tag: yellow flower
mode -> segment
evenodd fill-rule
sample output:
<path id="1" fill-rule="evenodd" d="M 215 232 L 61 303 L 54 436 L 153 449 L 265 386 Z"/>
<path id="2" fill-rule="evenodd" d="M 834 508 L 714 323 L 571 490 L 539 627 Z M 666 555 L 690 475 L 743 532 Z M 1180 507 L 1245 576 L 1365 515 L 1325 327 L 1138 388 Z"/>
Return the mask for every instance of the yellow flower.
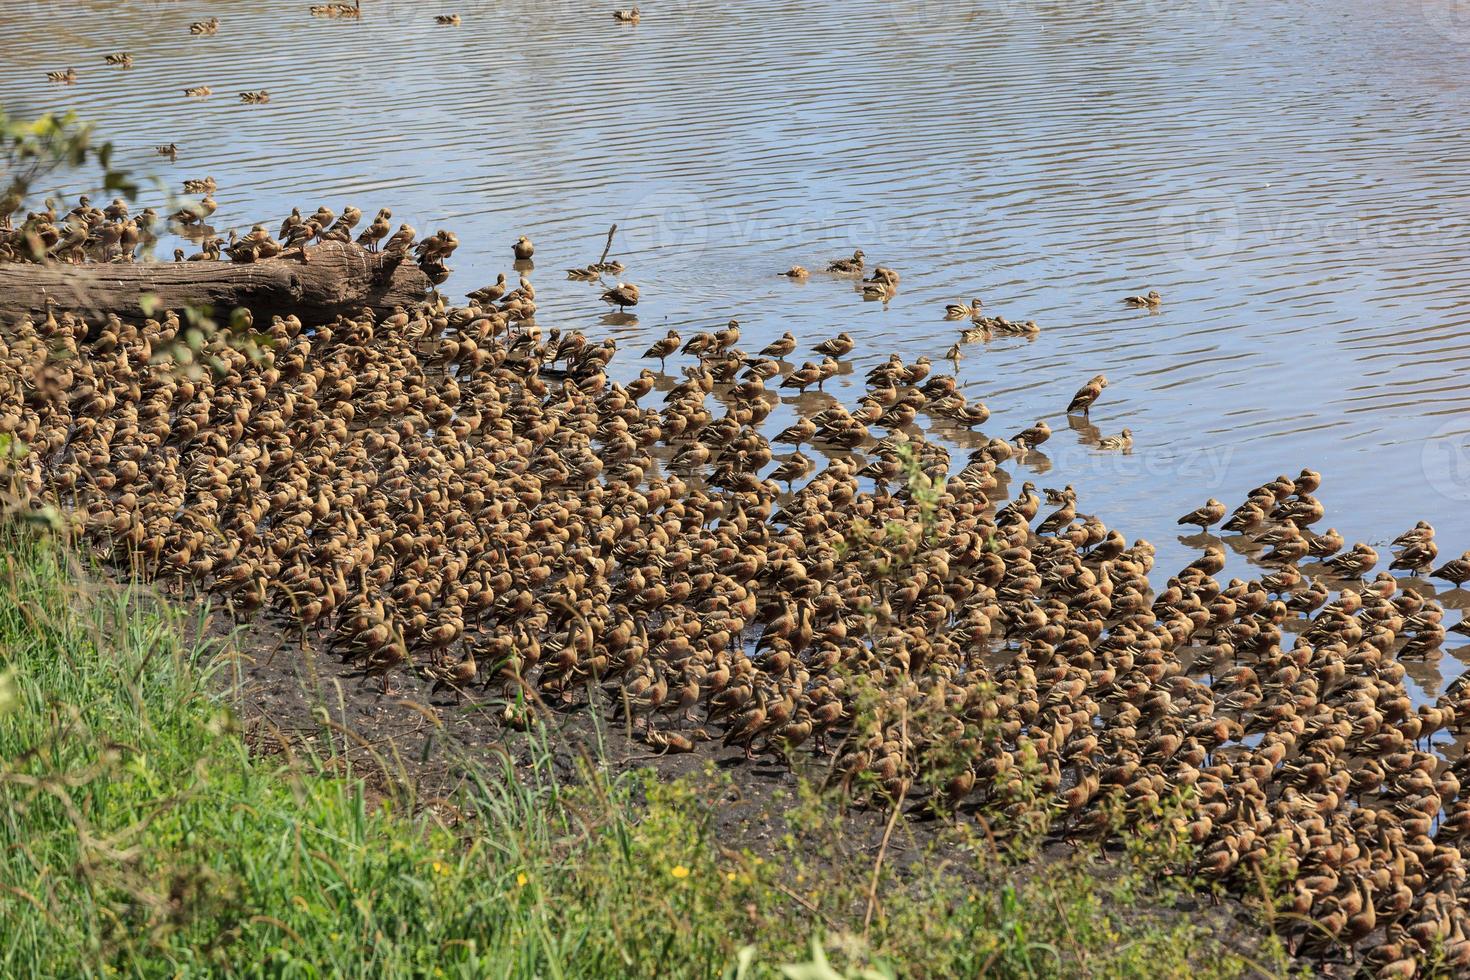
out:
<path id="1" fill-rule="evenodd" d="M 518 887 L 523 887 L 527 885 L 529 880 L 528 876 L 523 871 L 517 874 L 516 881 Z"/>
<path id="2" fill-rule="evenodd" d="M 682 865 L 676 865 L 670 871 L 671 875 L 677 879 L 682 879 L 687 878 L 690 874 L 690 870 L 686 867 Z"/>
<path id="3" fill-rule="evenodd" d="M 437 860 L 432 862 L 431 866 L 434 873 L 446 876 L 451 875 L 452 871 L 450 866 Z"/>
<path id="4" fill-rule="evenodd" d="M 728 871 L 726 874 L 727 881 L 734 882 L 737 876 L 734 871 Z"/>

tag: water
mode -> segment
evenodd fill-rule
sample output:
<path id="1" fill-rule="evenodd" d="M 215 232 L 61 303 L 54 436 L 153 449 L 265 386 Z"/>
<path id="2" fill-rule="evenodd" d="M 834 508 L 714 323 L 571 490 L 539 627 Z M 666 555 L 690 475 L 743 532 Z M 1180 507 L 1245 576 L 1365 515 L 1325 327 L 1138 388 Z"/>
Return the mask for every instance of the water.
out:
<path id="1" fill-rule="evenodd" d="M 1470 546 L 1470 338 L 1470 252 L 1469 24 L 1455 0 L 1264 3 L 1057 0 L 644 3 L 640 25 L 616 24 L 603 4 L 468 0 L 440 8 L 401 0 L 365 0 L 361 22 L 311 18 L 305 0 L 171 3 L 19 3 L 0 10 L 0 98 L 11 113 L 74 108 L 119 146 L 121 163 L 177 189 L 183 177 L 215 176 L 218 230 L 317 206 L 389 207 L 424 234 L 448 226 L 462 241 L 446 291 L 458 296 L 509 269 L 515 236 L 534 239 L 540 324 L 618 337 L 623 375 L 645 366 L 635 355 L 667 329 L 712 329 L 737 316 L 750 352 L 790 329 L 806 346 L 846 329 L 859 345 L 828 393 L 854 406 L 867 368 L 892 352 L 941 360 L 959 330 L 941 319 L 945 303 L 983 296 L 988 312 L 1041 323 L 1041 336 L 969 346 L 958 370 L 966 392 L 992 408 L 986 434 L 1007 436 L 1045 416 L 1058 432 L 1016 477 L 1079 488 L 1082 510 L 1156 543 L 1164 571 L 1193 559 L 1200 539 L 1179 540 L 1172 519 L 1215 495 L 1233 506 L 1249 487 L 1308 465 L 1324 472 L 1325 526 L 1380 547 L 1421 517 L 1437 526 L 1444 560 Z M 644 292 L 634 323 L 608 316 L 594 285 L 564 280 L 564 268 L 596 261 L 611 223 L 620 225 L 613 252 Z M 796 262 L 815 269 L 857 247 L 904 276 L 890 304 L 864 302 L 850 282 L 817 274 L 801 285 L 774 275 Z M 1061 414 L 1076 387 L 1098 371 L 1112 379 L 1088 426 L 1068 427 Z M 1412 672 L 1427 697 L 1464 668 L 1453 655 Z M 1089 444 L 1128 426 L 1136 439 L 1132 456 L 1101 454 Z M 1165 295 L 1157 315 L 1124 308 L 1119 298 L 1152 287 Z M 190 38 L 186 24 L 215 14 L 223 22 L 217 37 Z M 51 85 L 43 73 L 74 64 L 82 74 L 74 87 Z M 103 66 L 103 54 L 128 49 L 137 61 L 128 72 Z M 240 105 L 237 91 L 269 88 L 270 105 Z M 464 26 L 436 27 L 431 15 L 456 10 Z M 151 150 L 169 141 L 182 147 L 174 163 Z M 205 83 L 216 95 L 191 101 L 182 90 Z M 768 425 L 790 421 L 789 404 Z"/>

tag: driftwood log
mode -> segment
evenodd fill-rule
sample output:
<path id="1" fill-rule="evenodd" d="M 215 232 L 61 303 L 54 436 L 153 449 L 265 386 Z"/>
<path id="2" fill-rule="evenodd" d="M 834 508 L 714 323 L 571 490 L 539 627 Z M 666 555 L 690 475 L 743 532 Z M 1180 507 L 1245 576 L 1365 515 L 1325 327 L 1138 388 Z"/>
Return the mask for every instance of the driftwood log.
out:
<path id="1" fill-rule="evenodd" d="M 215 261 L 169 263 L 23 264 L 0 264 L 0 322 L 10 322 L 23 315 L 44 313 L 48 303 L 56 309 L 92 315 L 114 313 L 125 319 L 141 319 L 161 309 L 208 308 L 219 318 L 239 307 L 248 308 L 258 320 L 294 314 L 306 323 L 330 322 L 339 314 L 358 314 L 367 306 L 380 313 L 391 313 L 396 306 L 408 306 L 424 300 L 433 284 L 414 262 L 401 254 L 372 253 L 357 245 L 329 242 L 308 249 L 305 263 L 294 250 L 286 256 L 249 264 Z"/>

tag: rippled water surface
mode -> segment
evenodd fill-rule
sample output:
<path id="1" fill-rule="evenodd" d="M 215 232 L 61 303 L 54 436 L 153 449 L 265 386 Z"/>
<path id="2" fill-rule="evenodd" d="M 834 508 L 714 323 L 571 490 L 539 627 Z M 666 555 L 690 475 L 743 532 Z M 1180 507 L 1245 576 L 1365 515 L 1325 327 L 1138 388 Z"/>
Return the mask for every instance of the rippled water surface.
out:
<path id="1" fill-rule="evenodd" d="M 1041 323 L 1041 335 L 968 346 L 957 370 L 968 394 L 992 408 L 986 434 L 1008 436 L 1044 416 L 1059 431 L 1016 477 L 1078 486 L 1081 509 L 1159 545 L 1161 566 L 1176 569 L 1198 553 L 1199 539 L 1179 540 L 1172 519 L 1213 495 L 1233 506 L 1252 485 L 1308 465 L 1323 472 L 1328 525 L 1379 548 L 1421 517 L 1439 528 L 1443 559 L 1470 546 L 1470 344 L 1466 326 L 1470 297 L 1470 24 L 1454 0 L 1284 2 L 826 0 L 644 3 L 641 24 L 615 24 L 604 5 L 540 0 L 364 1 L 361 22 L 311 18 L 306 0 L 162 2 L 6 3 L 0 13 L 0 101 L 11 111 L 75 108 L 121 148 L 123 163 L 178 190 L 183 177 L 216 177 L 219 230 L 319 204 L 388 207 L 423 233 L 447 226 L 462 240 L 446 290 L 457 297 L 510 269 L 510 243 L 521 233 L 535 240 L 539 323 L 617 336 L 623 374 L 646 366 L 635 355 L 667 329 L 710 329 L 738 316 L 751 351 L 789 330 L 811 344 L 846 329 L 859 345 L 827 393 L 854 406 L 867 368 L 892 352 L 940 360 L 959 332 L 941 319 L 945 303 L 982 296 L 988 312 Z M 613 252 L 644 292 L 635 323 L 610 320 L 594 286 L 564 279 L 564 268 L 596 260 L 611 223 L 620 225 Z M 850 281 L 817 274 L 801 285 L 774 275 L 795 262 L 815 269 L 859 247 L 904 277 L 890 304 L 864 302 Z M 1112 379 L 1088 426 L 1061 416 L 1074 389 L 1098 371 Z M 1137 440 L 1131 457 L 1098 453 L 1095 439 L 1128 426 Z M 1413 675 L 1429 694 L 1464 667 L 1450 657 Z M 1152 286 L 1166 297 L 1157 315 L 1124 308 L 1120 297 Z M 217 37 L 192 38 L 186 24 L 213 15 L 222 21 Z M 104 67 L 103 54 L 126 49 L 137 59 L 131 71 Z M 47 84 L 44 72 L 74 65 L 76 86 Z M 269 88 L 270 105 L 240 105 L 239 90 Z M 459 11 L 462 27 L 436 27 L 432 14 Z M 182 147 L 174 163 L 151 150 L 169 141 Z M 191 101 L 182 90 L 207 83 L 216 95 Z M 974 439 L 940 429 L 954 448 Z"/>

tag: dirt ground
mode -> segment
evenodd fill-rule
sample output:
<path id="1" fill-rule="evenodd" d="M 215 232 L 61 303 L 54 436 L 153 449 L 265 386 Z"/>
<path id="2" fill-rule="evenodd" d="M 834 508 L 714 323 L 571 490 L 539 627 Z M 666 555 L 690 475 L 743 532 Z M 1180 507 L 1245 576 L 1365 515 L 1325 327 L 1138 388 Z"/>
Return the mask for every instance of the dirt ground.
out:
<path id="1" fill-rule="evenodd" d="M 600 764 L 619 772 L 649 768 L 666 781 L 705 772 L 712 766 L 730 777 L 714 808 L 714 838 L 722 848 L 770 855 L 789 826 L 785 815 L 797 800 L 801 781 L 793 770 L 802 766 L 809 781 L 821 781 L 827 761 L 810 756 L 790 764 L 766 755 L 747 761 L 741 748 L 723 747 L 716 737 L 697 743 L 693 752 L 657 752 L 643 742 L 611 703 L 544 707 L 544 741 L 539 748 L 523 727 L 506 724 L 498 691 L 473 692 L 461 699 L 449 690 L 431 694 L 432 680 L 405 673 L 395 674 L 385 695 L 377 680 L 366 680 L 310 639 L 305 642 L 285 618 L 268 614 L 241 625 L 217 610 L 204 621 L 203 632 L 227 654 L 219 680 L 228 687 L 248 736 L 260 752 L 293 751 L 306 744 L 320 755 L 349 760 L 382 793 L 407 790 L 421 807 L 447 804 L 474 766 L 499 767 L 507 762 L 528 776 L 537 752 L 548 752 L 558 776 L 575 781 L 585 765 Z M 1262 937 L 1243 905 L 1202 896 L 1159 908 L 1162 918 L 1186 917 L 1207 927 L 1227 945 L 1253 959 Z M 912 806 L 889 840 L 886 860 L 900 867 L 943 846 L 945 825 Z M 876 859 L 889 815 L 872 809 L 852 809 L 844 817 L 845 850 Z M 1056 841 L 1019 874 L 1044 873 L 1047 862 L 1070 854 L 1070 846 Z M 1352 975 L 1345 965 L 1320 975 Z M 1098 875 L 1111 874 L 1107 863 L 1095 863 Z M 968 864 L 956 849 L 956 868 Z"/>

